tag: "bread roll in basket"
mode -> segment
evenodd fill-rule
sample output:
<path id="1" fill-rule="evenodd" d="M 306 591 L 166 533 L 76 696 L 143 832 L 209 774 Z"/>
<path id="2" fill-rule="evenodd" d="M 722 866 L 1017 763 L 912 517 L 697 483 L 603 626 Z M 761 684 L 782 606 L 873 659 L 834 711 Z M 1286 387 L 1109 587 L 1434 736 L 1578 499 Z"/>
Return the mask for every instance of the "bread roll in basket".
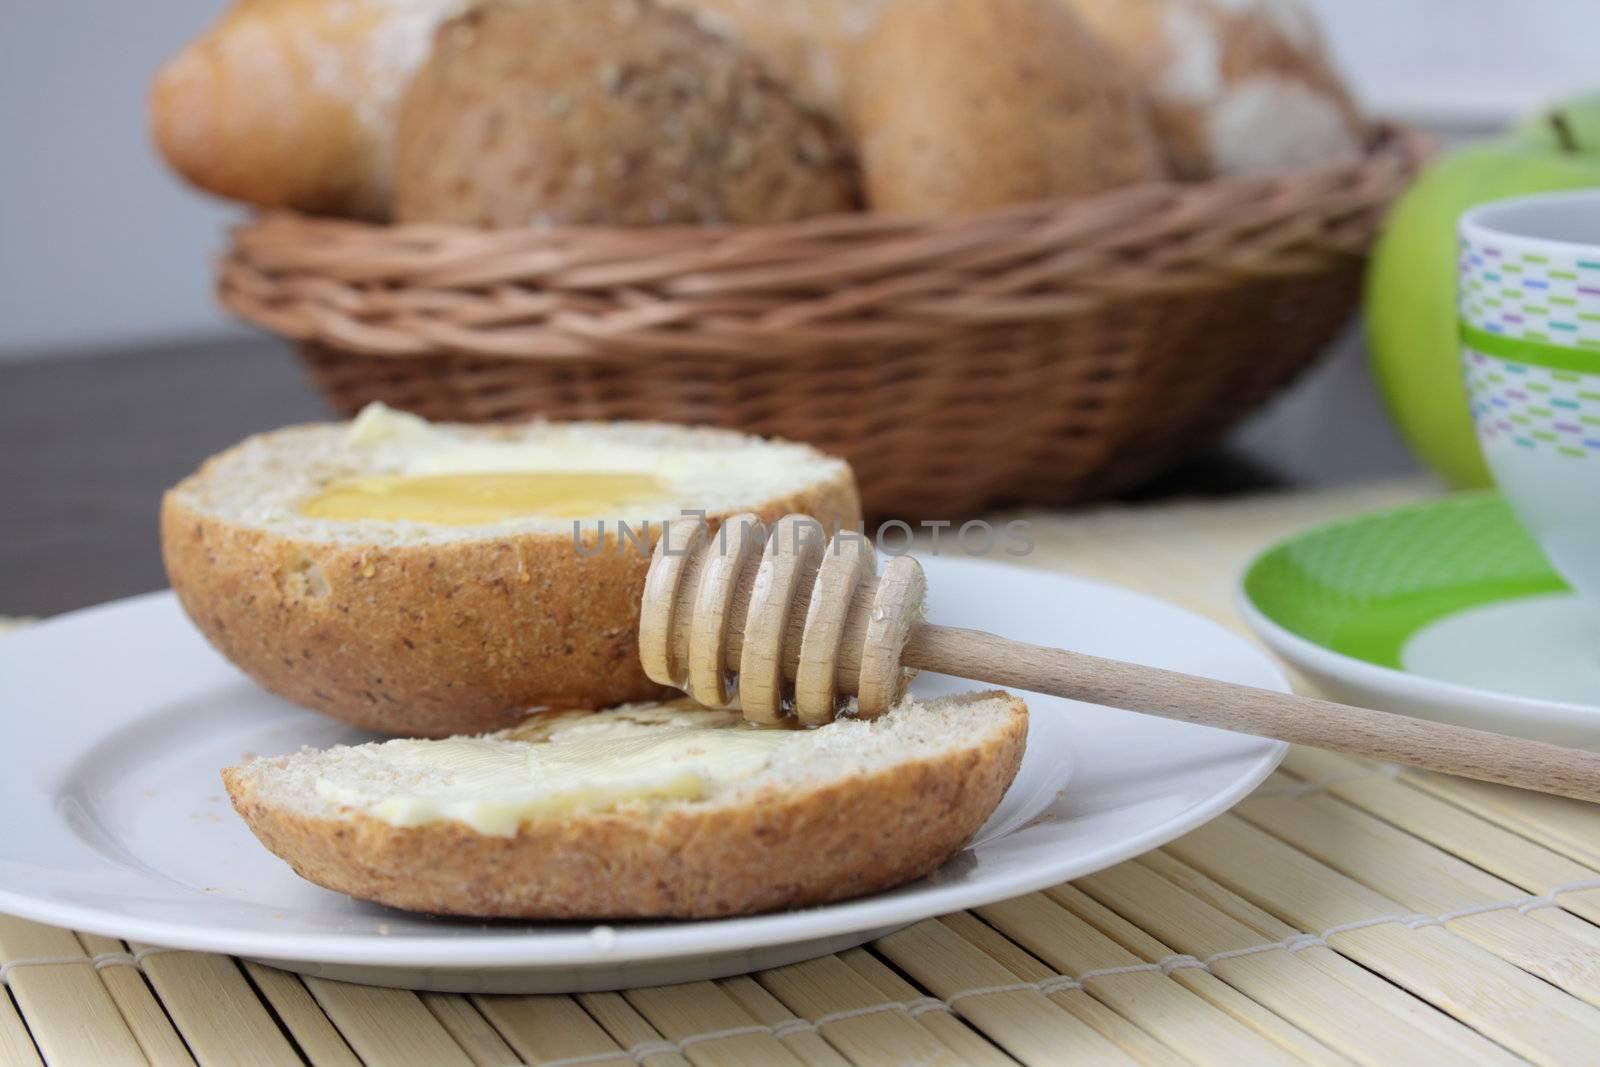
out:
<path id="1" fill-rule="evenodd" d="M 1131 487 L 1215 439 L 1303 369 L 1351 315 L 1363 258 L 1386 207 L 1417 170 L 1424 151 L 1414 134 L 1349 125 L 1338 152 L 1306 167 L 1294 121 L 1240 140 L 1237 116 L 1261 111 L 1262 101 L 1219 78 L 1213 90 L 1248 107 L 1208 118 L 1174 103 L 1156 116 L 1234 133 L 1217 160 L 1272 164 L 1272 171 L 1170 183 L 1111 58 L 1061 6 L 1037 2 L 808 6 L 817 42 L 882 10 L 872 36 L 827 45 L 864 85 L 839 104 L 838 126 L 859 151 L 869 213 L 811 214 L 839 197 L 837 139 L 823 138 L 802 105 L 825 106 L 827 85 L 800 77 L 823 69 L 778 47 L 793 28 L 756 20 L 764 5 L 694 0 L 781 72 L 793 65 L 800 106 L 731 44 L 704 39 L 638 0 L 631 5 L 476 9 L 441 30 L 423 76 L 434 96 L 432 110 L 407 102 L 416 137 L 399 136 L 399 214 L 432 221 L 382 224 L 275 212 L 238 229 L 221 263 L 220 298 L 234 313 L 297 342 L 319 386 L 345 414 L 376 400 L 438 420 L 635 419 L 710 425 L 809 442 L 852 462 L 869 515 L 953 519 L 999 503 L 1063 504 Z M 659 158 L 609 138 L 669 124 L 746 139 L 751 194 L 688 159 L 664 188 L 704 207 L 675 216 L 670 200 L 638 202 L 639 189 L 664 174 Z M 718 119 L 699 95 L 679 110 L 622 112 L 592 94 L 607 57 L 631 75 L 673 68 L 664 85 L 745 85 Z M 1269 28 L 1217 6 L 1222 66 L 1261 65 L 1250 90 L 1301 85 L 1288 61 L 1316 47 L 1249 54 Z M 602 212 L 578 188 L 599 188 L 618 152 L 637 168 Z M 540 186 L 510 180 L 529 163 L 505 149 L 509 129 L 540 147 Z M 555 94 L 565 126 L 530 101 L 542 78 L 572 82 L 588 95 Z M 807 174 L 772 165 L 790 145 L 814 143 Z M 320 205 L 286 186 L 254 203 Z M 1321 103 L 1324 123 L 1354 123 L 1353 112 Z M 627 11 L 604 30 L 574 14 Z M 659 214 L 667 226 L 593 226 Z M 1134 58 L 1160 86 L 1162 56 Z M 680 225 L 681 219 L 745 219 L 747 224 Z M 429 185 L 404 181 L 438 159 Z M 544 64 L 527 86 L 523 67 L 537 53 Z"/>
<path id="2" fill-rule="evenodd" d="M 437 420 L 636 419 L 711 425 L 808 442 L 851 461 L 870 515 L 947 519 L 999 503 L 1063 503 L 1131 487 L 1217 438 L 1306 367 L 1347 321 L 1357 303 L 1362 264 L 1385 208 L 1415 172 L 1424 153 L 1416 135 L 1381 129 L 1357 165 L 1275 177 L 1145 185 L 1068 203 L 1031 204 L 964 218 L 914 220 L 845 215 L 759 228 L 481 230 L 427 226 L 385 226 L 275 214 L 237 229 L 220 269 L 219 297 L 235 314 L 295 341 L 320 389 L 347 415 L 375 399 Z"/>

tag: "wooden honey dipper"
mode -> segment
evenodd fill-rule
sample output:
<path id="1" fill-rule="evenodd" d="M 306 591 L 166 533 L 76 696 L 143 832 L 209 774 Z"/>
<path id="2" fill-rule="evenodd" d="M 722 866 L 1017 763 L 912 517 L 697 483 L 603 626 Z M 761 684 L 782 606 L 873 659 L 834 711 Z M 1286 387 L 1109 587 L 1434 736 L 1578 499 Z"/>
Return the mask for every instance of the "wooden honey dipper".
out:
<path id="1" fill-rule="evenodd" d="M 856 717 L 881 716 L 899 699 L 912 672 L 925 670 L 1590 801 L 1600 801 L 1600 754 L 1015 641 L 983 632 L 922 622 L 926 583 L 920 564 L 908 556 L 895 557 L 878 574 L 876 554 L 866 538 L 847 531 L 825 545 L 821 524 L 805 516 L 789 515 L 766 530 L 754 515 L 739 515 L 709 537 L 700 519 L 669 523 L 656 547 L 642 600 L 639 644 L 644 669 L 652 680 L 684 690 L 699 703 L 721 707 L 737 696 L 746 720 L 772 725 L 792 715 L 807 727 L 831 722 L 849 695 L 857 698 Z"/>

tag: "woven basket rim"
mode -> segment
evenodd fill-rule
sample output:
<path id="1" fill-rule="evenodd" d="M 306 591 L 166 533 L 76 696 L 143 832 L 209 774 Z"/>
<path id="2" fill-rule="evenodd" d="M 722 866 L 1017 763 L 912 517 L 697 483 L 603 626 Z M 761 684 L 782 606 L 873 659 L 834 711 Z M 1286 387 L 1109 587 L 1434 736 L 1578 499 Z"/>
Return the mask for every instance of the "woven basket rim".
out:
<path id="1" fill-rule="evenodd" d="M 1226 290 L 1250 278 L 1306 275 L 1365 253 L 1375 218 L 1419 169 L 1432 144 L 1414 129 L 1375 127 L 1369 151 L 1352 165 L 1196 183 L 1156 182 L 1074 200 L 1015 205 L 980 214 L 938 219 L 896 218 L 857 213 L 764 227 L 558 228 L 539 230 L 486 230 L 434 225 L 391 225 L 275 213 L 236 228 L 219 264 L 218 297 L 235 315 L 297 341 L 390 357 L 461 355 L 495 359 L 654 358 L 673 352 L 758 360 L 848 345 L 867 347 L 935 341 L 956 331 L 1001 328 L 1073 318 L 1143 294 Z"/>

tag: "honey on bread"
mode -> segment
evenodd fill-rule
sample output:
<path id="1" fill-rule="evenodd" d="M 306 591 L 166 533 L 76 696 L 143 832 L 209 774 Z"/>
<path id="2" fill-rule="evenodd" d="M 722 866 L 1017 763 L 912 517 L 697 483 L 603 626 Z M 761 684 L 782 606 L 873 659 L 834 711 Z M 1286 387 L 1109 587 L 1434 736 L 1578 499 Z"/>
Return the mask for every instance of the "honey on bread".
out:
<path id="1" fill-rule="evenodd" d="M 718 461 L 705 455 L 691 457 L 635 446 L 592 444 L 581 449 L 519 440 L 465 440 L 418 417 L 372 403 L 352 424 L 346 439 L 351 447 L 372 457 L 376 469 L 333 479 L 300 501 L 298 511 L 307 518 L 340 521 L 412 522 L 448 526 L 473 526 L 523 518 L 574 519 L 638 516 L 657 517 L 674 511 L 673 502 L 683 497 L 682 478 Z M 736 460 L 748 468 L 752 460 L 747 455 Z"/>
<path id="2" fill-rule="evenodd" d="M 340 521 L 405 521 L 443 525 L 478 525 L 529 516 L 553 518 L 580 518 L 609 515 L 621 510 L 671 501 L 670 487 L 661 479 L 647 474 L 583 471 L 461 472 L 421 476 L 371 475 L 336 482 L 301 503 L 299 511 L 307 517 Z"/>

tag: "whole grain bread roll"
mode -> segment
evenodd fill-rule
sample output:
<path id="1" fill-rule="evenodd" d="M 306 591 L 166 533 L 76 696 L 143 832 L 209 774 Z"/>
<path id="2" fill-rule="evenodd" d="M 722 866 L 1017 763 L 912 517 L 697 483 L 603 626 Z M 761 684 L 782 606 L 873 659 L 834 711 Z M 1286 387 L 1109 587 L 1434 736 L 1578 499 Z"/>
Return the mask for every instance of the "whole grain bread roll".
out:
<path id="1" fill-rule="evenodd" d="M 1326 53 L 1314 14 L 1301 0 L 1062 0 L 1091 25 L 1138 74 L 1150 96 L 1156 126 L 1174 170 L 1183 178 L 1198 180 L 1220 175 L 1263 172 L 1349 163 L 1361 156 L 1364 127 L 1352 95 Z"/>
<path id="2" fill-rule="evenodd" d="M 397 219 L 489 227 L 573 224 L 621 225 L 775 223 L 854 209 L 860 200 L 854 161 L 833 123 L 805 108 L 755 59 L 721 38 L 700 30 L 689 17 L 646 0 L 524 0 L 486 4 L 440 27 L 432 56 L 413 80 L 400 109 L 395 183 Z"/>
<path id="3" fill-rule="evenodd" d="M 811 107 L 828 115 L 843 115 L 851 58 L 856 50 L 875 28 L 879 15 L 894 0 L 662 0 L 666 5 L 692 13 L 703 28 L 735 41 L 754 52 Z"/>
<path id="4" fill-rule="evenodd" d="M 308 880 L 354 897 L 430 914 L 532 919 L 712 918 L 816 905 L 882 890 L 930 873 L 959 850 L 992 814 L 1017 772 L 1026 746 L 1027 707 L 1011 693 L 989 692 L 924 701 L 908 700 L 875 721 L 843 720 L 809 731 L 754 730 L 732 712 L 698 709 L 684 702 L 623 707 L 596 714 L 547 713 L 488 738 L 389 742 L 252 759 L 222 772 L 232 803 L 261 842 Z M 584 746 L 606 764 L 628 761 L 645 795 L 618 795 L 591 779 L 564 795 L 540 777 L 550 748 Z M 730 761 L 709 762 L 696 735 L 738 731 L 746 750 Z M 514 768 L 517 783 L 485 792 L 485 780 L 502 761 Z"/>
<path id="5" fill-rule="evenodd" d="M 686 508 L 705 509 L 709 523 L 749 510 L 769 522 L 793 511 L 815 516 L 827 526 L 860 521 L 859 500 L 849 465 L 807 447 L 724 431 L 640 423 L 532 423 L 508 426 L 433 424 L 374 405 L 353 423 L 294 427 L 254 437 L 213 458 L 165 495 L 161 511 L 161 547 L 172 587 L 195 626 L 234 664 L 276 695 L 360 727 L 385 733 L 432 737 L 496 729 L 518 721 L 531 706 L 597 707 L 658 696 L 663 690 L 644 674 L 637 651 L 639 606 L 655 536 Z M 425 477 L 460 470 L 565 473 L 588 486 L 607 476 L 642 476 L 652 487 L 644 497 L 575 503 L 565 512 L 474 518 L 308 510 L 331 487 L 364 493 L 385 489 L 383 479 Z M 624 519 L 635 534 L 654 530 L 639 540 L 618 536 Z M 366 508 L 394 507 L 383 498 L 361 498 Z"/>
<path id="6" fill-rule="evenodd" d="M 1011 203 L 1084 195 L 1163 176 L 1160 154 L 1142 104 L 1120 64 L 1058 0 L 897 0 L 881 13 L 873 30 L 855 53 L 847 90 L 850 127 L 858 138 L 868 207 L 886 213 L 929 216 L 974 212 Z"/>

